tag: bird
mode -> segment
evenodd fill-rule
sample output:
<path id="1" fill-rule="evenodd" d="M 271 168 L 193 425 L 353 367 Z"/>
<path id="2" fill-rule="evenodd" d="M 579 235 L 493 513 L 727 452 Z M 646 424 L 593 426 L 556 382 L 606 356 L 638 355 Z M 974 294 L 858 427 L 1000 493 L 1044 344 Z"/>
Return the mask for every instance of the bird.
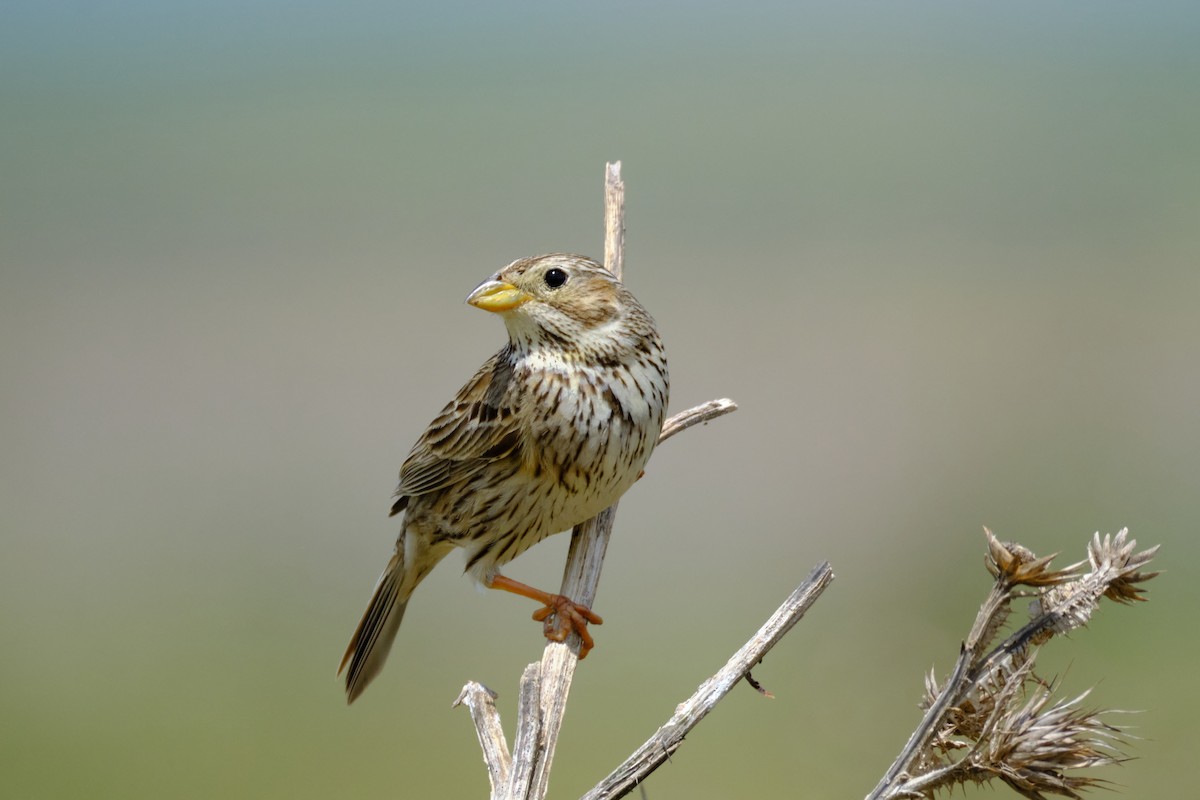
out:
<path id="1" fill-rule="evenodd" d="M 666 353 L 654 320 L 622 282 L 596 261 L 576 254 L 556 253 L 515 260 L 477 285 L 465 302 L 502 317 L 509 341 L 479 368 L 427 427 L 403 463 L 391 515 L 404 514 L 395 547 L 337 669 L 344 677 L 347 702 L 352 703 L 383 668 L 414 589 L 455 547 L 464 550 L 467 574 L 481 585 L 532 598 L 543 605 L 532 617 L 543 622 L 546 638 L 562 642 L 573 632 L 580 635 L 582 659 L 594 644 L 586 623 L 600 624 L 603 620 L 588 608 L 561 595 L 541 591 L 500 574 L 501 567 L 544 538 L 582 523 L 616 502 L 640 478 L 660 435 L 669 395 Z"/>

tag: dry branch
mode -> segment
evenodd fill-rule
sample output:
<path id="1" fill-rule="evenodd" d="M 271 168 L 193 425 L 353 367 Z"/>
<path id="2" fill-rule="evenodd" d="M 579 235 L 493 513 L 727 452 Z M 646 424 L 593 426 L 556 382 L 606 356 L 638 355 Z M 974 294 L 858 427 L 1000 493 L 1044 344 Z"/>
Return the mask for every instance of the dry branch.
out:
<path id="1" fill-rule="evenodd" d="M 473 690 L 469 683 L 460 697 L 472 711 L 492 787 L 492 797 L 513 800 L 540 800 L 546 796 L 550 771 L 581 644 L 575 633 L 564 642 L 547 642 L 541 662 L 527 666 L 521 682 L 520 706 L 512 756 L 509 760 L 501 732 L 499 742 L 495 741 L 500 720 L 485 691 Z M 560 593 L 583 605 L 592 606 L 616 512 L 616 504 L 574 528 Z M 620 279 L 623 275 L 624 187 L 620 174 L 620 161 L 605 165 L 605 266 Z M 682 430 L 736 410 L 735 402 L 721 398 L 676 415 L 666 421 L 659 442 Z"/>
<path id="2" fill-rule="evenodd" d="M 828 561 L 816 567 L 748 642 L 731 657 L 723 668 L 702 684 L 693 695 L 678 706 L 670 719 L 621 765 L 584 796 L 581 800 L 614 800 L 629 793 L 678 749 L 685 737 L 731 689 L 744 679 L 766 654 L 803 616 L 833 579 L 834 575 Z"/>
<path id="3" fill-rule="evenodd" d="M 512 760 L 503 732 L 499 714 L 495 706 L 495 693 L 478 682 L 472 681 L 466 684 L 453 706 L 465 704 L 468 708 L 474 722 L 488 772 L 492 798 L 497 798 L 508 783 Z"/>
<path id="4" fill-rule="evenodd" d="M 578 635 L 573 634 L 564 642 L 547 642 L 539 669 L 539 715 L 535 717 L 519 716 L 517 737 L 531 737 L 541 744 L 528 791 L 511 791 L 508 796 L 512 800 L 539 800 L 545 797 L 557 742 L 578 657 L 580 642 Z M 577 525 L 573 531 L 560 594 L 589 607 L 593 604 L 617 507 L 615 503 L 596 517 Z M 606 267 L 620 280 L 623 276 L 624 216 L 624 189 L 620 162 L 606 164 L 604 191 L 605 224 L 604 261 Z"/>
<path id="5" fill-rule="evenodd" d="M 672 416 L 665 422 L 657 444 L 660 444 L 676 434 L 697 424 L 705 423 L 720 416 L 730 413 L 738 408 L 735 402 L 727 398 L 713 400 Z"/>

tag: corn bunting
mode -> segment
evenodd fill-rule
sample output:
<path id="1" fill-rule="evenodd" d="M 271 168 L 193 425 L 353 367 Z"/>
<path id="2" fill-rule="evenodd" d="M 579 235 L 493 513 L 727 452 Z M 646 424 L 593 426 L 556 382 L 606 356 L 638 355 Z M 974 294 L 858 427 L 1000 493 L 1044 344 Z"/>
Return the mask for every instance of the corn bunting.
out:
<path id="1" fill-rule="evenodd" d="M 405 513 L 395 549 L 341 662 L 350 703 L 382 669 L 413 590 L 455 546 L 465 550 L 466 571 L 483 586 L 514 592 L 545 604 L 533 617 L 546 622 L 546 637 L 561 641 L 572 631 L 581 635 L 581 658 L 593 644 L 585 624 L 602 622 L 595 613 L 565 597 L 537 590 L 499 574 L 499 568 L 547 536 L 570 528 L 612 505 L 639 477 L 659 437 L 668 398 L 666 355 L 652 318 L 626 288 L 598 263 L 577 255 L 554 254 L 515 261 L 479 285 L 467 298 L 469 305 L 501 315 L 510 341 L 484 364 L 431 423 L 404 462 L 392 514 Z"/>

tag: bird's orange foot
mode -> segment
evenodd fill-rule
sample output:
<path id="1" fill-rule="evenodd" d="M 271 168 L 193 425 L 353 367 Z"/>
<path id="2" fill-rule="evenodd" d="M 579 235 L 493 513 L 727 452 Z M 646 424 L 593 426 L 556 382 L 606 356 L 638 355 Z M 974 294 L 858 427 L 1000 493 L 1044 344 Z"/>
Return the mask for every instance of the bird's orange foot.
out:
<path id="1" fill-rule="evenodd" d="M 572 633 L 577 633 L 582 641 L 578 659 L 583 659 L 595 644 L 586 627 L 589 622 L 598 625 L 603 623 L 602 618 L 584 605 L 576 603 L 566 596 L 542 591 L 499 574 L 494 574 L 487 584 L 488 587 L 509 592 L 541 602 L 545 606 L 531 615 L 535 621 L 543 622 L 545 637 L 551 641 L 562 642 Z"/>
<path id="2" fill-rule="evenodd" d="M 579 635 L 581 642 L 578 658 L 583 660 L 594 646 L 594 641 L 587 629 L 587 624 L 603 624 L 602 618 L 585 605 L 579 604 L 562 595 L 550 595 L 544 607 L 534 612 L 532 618 L 536 621 L 543 622 L 544 635 L 549 640 L 563 643 L 569 634 L 574 633 Z"/>

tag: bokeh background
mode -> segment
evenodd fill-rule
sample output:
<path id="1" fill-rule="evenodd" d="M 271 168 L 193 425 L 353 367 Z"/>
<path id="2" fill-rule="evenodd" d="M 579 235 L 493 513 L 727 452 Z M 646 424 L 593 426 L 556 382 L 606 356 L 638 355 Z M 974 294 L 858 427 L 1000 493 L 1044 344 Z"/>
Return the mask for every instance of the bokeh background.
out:
<path id="1" fill-rule="evenodd" d="M 738 400 L 740 412 L 669 442 L 622 505 L 596 608 L 607 620 L 576 682 L 552 784 L 554 797 L 579 796 L 640 743 L 753 631 L 819 559 L 832 560 L 839 580 L 755 674 L 777 698 L 735 691 L 647 786 L 648 797 L 863 797 L 914 727 L 923 671 L 948 667 L 986 589 L 981 527 L 1073 562 L 1092 533 L 1129 527 L 1142 544 L 1164 544 L 1149 605 L 1105 608 L 1090 628 L 1046 650 L 1042 670 L 1101 706 L 1134 709 L 1130 763 L 1103 773 L 1132 797 L 1178 797 L 1194 789 L 1200 462 L 1200 5 L 1180 3 L 605 3 L 15 2 L 6 3 L 0 28 L 0 536 L 0 796 L 16 798 L 484 797 L 486 780 L 467 713 L 449 706 L 468 678 L 491 685 L 511 725 L 520 670 L 542 650 L 526 601 L 474 590 L 450 558 L 416 595 L 384 677 L 350 710 L 332 673 L 398 530 L 386 516 L 398 466 L 426 422 L 504 337 L 498 320 L 461 304 L 473 285 L 515 257 L 560 249 L 600 254 L 602 165 L 621 158 L 628 187 L 627 281 L 656 316 L 670 348 L 673 411 L 722 395 Z M 514 578 L 557 586 L 567 537 L 557 537 L 513 564 Z"/>

